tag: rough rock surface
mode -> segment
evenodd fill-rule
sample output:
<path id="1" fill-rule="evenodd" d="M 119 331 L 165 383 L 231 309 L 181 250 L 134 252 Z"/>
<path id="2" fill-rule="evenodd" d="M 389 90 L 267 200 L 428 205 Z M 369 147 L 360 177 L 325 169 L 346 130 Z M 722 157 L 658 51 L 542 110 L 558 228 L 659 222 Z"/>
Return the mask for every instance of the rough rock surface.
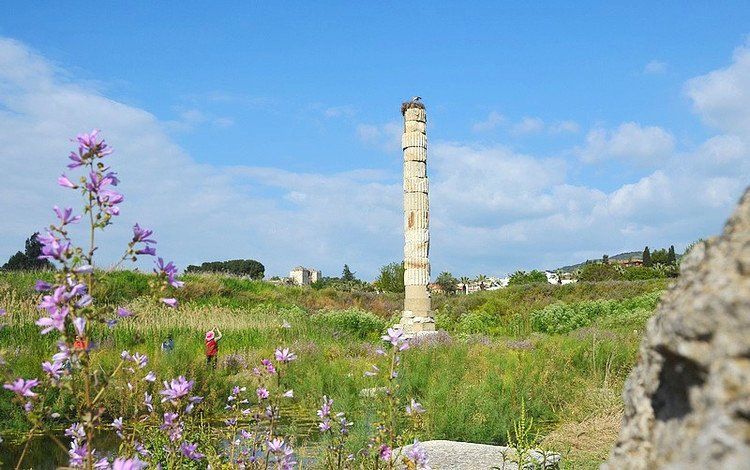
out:
<path id="1" fill-rule="evenodd" d="M 682 262 L 680 277 L 664 296 L 655 316 L 650 321 L 640 349 L 639 361 L 627 380 L 624 391 L 625 411 L 620 434 L 608 461 L 602 465 L 601 470 L 631 469 L 750 469 L 750 191 L 748 189 L 721 236 L 695 246 Z"/>
<path id="2" fill-rule="evenodd" d="M 518 470 L 518 464 L 510 462 L 504 462 L 503 454 L 512 455 L 512 449 L 508 447 L 443 440 L 433 440 L 420 443 L 427 453 L 431 470 L 486 470 L 497 468 L 504 470 Z M 547 468 L 554 468 L 560 458 L 559 454 L 547 454 Z M 533 457 L 540 463 L 544 461 L 543 453 L 536 451 L 532 451 Z M 402 451 L 406 452 L 411 446 L 405 446 Z"/>

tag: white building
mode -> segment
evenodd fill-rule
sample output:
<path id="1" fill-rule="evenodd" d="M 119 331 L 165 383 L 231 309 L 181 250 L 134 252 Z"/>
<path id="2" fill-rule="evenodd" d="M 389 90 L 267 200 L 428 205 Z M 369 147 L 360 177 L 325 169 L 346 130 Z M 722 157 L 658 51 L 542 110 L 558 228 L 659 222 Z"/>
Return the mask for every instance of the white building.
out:
<path id="1" fill-rule="evenodd" d="M 320 270 L 306 268 L 299 265 L 290 271 L 290 277 L 295 285 L 309 285 L 316 282 L 323 278 Z"/>

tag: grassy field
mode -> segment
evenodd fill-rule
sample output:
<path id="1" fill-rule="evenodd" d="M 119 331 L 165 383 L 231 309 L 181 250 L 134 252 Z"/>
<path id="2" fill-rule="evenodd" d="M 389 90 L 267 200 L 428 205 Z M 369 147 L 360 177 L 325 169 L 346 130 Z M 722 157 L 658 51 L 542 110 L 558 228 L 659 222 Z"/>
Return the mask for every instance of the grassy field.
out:
<path id="1" fill-rule="evenodd" d="M 542 445 L 565 454 L 568 468 L 594 468 L 607 454 L 619 426 L 622 384 L 635 359 L 643 328 L 667 282 L 663 280 L 521 286 L 469 295 L 435 296 L 434 304 L 439 328 L 446 331 L 432 341 L 419 343 L 406 353 L 401 394 L 418 397 L 427 410 L 427 429 L 421 440 L 446 439 L 503 445 L 524 399 L 528 413 L 534 418 Z M 159 305 L 148 297 L 148 276 L 130 272 L 99 274 L 98 302 L 127 307 L 140 316 L 111 329 L 103 325 L 94 331 L 94 362 L 112 367 L 123 349 L 145 353 L 160 380 L 183 374 L 196 380 L 198 391 L 220 416 L 227 389 L 246 380 L 250 369 L 279 346 L 291 347 L 299 356 L 287 378 L 294 391 L 299 425 L 309 428 L 321 395 L 328 395 L 355 420 L 355 440 L 364 440 L 367 423 L 372 419 L 367 400 L 360 399 L 360 390 L 379 385 L 363 375 L 374 360 L 380 332 L 399 315 L 400 295 L 347 292 L 276 286 L 267 283 L 213 275 L 185 276 L 186 287 L 177 294 L 182 305 L 175 311 Z M 0 307 L 9 311 L 0 334 L 1 353 L 16 376 L 31 377 L 40 375 L 40 362 L 49 358 L 53 339 L 40 336 L 33 322 L 38 316 L 35 305 L 39 296 L 30 287 L 43 273 L 0 273 Z M 218 325 L 224 333 L 220 351 L 220 366 L 214 371 L 204 367 L 203 332 Z M 0 403 L 0 430 L 24 429 L 23 417 L 2 392 Z M 127 394 L 120 383 L 106 397 L 107 410 L 127 412 Z M 175 342 L 174 352 L 162 353 L 159 344 L 170 334 Z M 65 422 L 68 397 L 61 394 L 55 401 Z M 549 333 L 559 324 L 566 333 Z"/>

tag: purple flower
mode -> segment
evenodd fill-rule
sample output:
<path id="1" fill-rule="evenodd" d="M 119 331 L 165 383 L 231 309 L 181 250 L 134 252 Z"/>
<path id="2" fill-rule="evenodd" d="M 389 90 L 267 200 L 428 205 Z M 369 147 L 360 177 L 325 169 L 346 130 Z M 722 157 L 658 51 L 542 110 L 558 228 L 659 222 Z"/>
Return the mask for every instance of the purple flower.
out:
<path id="1" fill-rule="evenodd" d="M 121 417 L 114 419 L 113 421 L 111 425 L 112 425 L 112 427 L 118 431 L 122 431 L 123 427 L 123 418 Z"/>
<path id="2" fill-rule="evenodd" d="M 142 255 L 155 256 L 156 254 L 156 249 L 151 246 L 147 246 L 145 247 L 137 250 L 134 252 L 138 255 Z"/>
<path id="3" fill-rule="evenodd" d="M 265 366 L 266 370 L 269 374 L 275 374 L 276 372 L 275 366 L 273 364 L 269 359 L 263 359 L 262 361 L 261 359 L 261 364 Z"/>
<path id="4" fill-rule="evenodd" d="M 406 406 L 406 413 L 407 415 L 420 414 L 424 413 L 426 411 L 419 402 L 418 402 L 412 398 L 409 405 Z"/>
<path id="5" fill-rule="evenodd" d="M 390 447 L 384 444 L 380 446 L 378 455 L 380 459 L 385 460 L 390 460 L 392 455 L 392 451 Z"/>
<path id="6" fill-rule="evenodd" d="M 154 408 L 152 402 L 153 396 L 148 393 L 149 392 L 144 392 L 145 397 L 144 400 L 143 404 L 145 405 L 149 412 L 153 412 Z"/>
<path id="7" fill-rule="evenodd" d="M 152 230 L 145 229 L 141 227 L 136 223 L 133 228 L 134 235 L 132 241 L 134 243 L 138 243 L 140 242 L 148 244 L 155 244 L 158 243 L 154 240 L 149 238 L 153 233 Z"/>
<path id="8" fill-rule="evenodd" d="M 76 440 L 80 440 L 85 439 L 86 435 L 82 424 L 78 423 L 74 423 L 65 429 L 64 435 L 72 439 Z"/>
<path id="9" fill-rule="evenodd" d="M 172 308 L 176 308 L 178 304 L 178 303 L 177 299 L 173 298 L 161 298 L 160 300 L 166 305 Z"/>
<path id="10" fill-rule="evenodd" d="M 86 319 L 82 317 L 76 317 L 73 321 L 74 326 L 76 331 L 79 336 L 83 336 L 85 331 Z"/>
<path id="11" fill-rule="evenodd" d="M 73 163 L 68 164 L 67 167 L 70 169 L 74 169 L 84 165 L 84 163 L 81 155 L 75 152 L 71 152 L 69 156 L 69 158 Z"/>
<path id="12" fill-rule="evenodd" d="M 89 265 L 85 265 L 74 268 L 73 271 L 78 274 L 89 274 L 93 272 L 93 266 Z"/>
<path id="13" fill-rule="evenodd" d="M 394 346 L 399 346 L 399 344 L 405 341 L 404 335 L 402 330 L 398 330 L 393 328 L 388 328 L 387 334 L 382 336 L 382 340 L 390 342 Z"/>
<path id="14" fill-rule="evenodd" d="M 124 318 L 130 317 L 134 315 L 133 314 L 132 312 L 122 307 L 118 307 L 116 312 L 119 317 Z"/>
<path id="15" fill-rule="evenodd" d="M 38 236 L 37 239 L 42 245 L 42 255 L 39 256 L 40 259 L 59 260 L 64 260 L 67 252 L 70 248 L 70 243 L 67 242 L 61 243 L 62 242 L 48 231 L 47 234 Z"/>
<path id="16" fill-rule="evenodd" d="M 112 469 L 115 470 L 141 470 L 146 468 L 147 464 L 137 458 L 127 459 L 118 458 L 114 461 Z"/>
<path id="17" fill-rule="evenodd" d="M 13 392 L 20 396 L 25 397 L 32 398 L 38 395 L 31 389 L 38 385 L 39 381 L 36 379 L 25 380 L 21 378 L 17 378 L 13 383 L 5 383 L 3 387 L 8 390 Z"/>
<path id="18" fill-rule="evenodd" d="M 264 387 L 259 387 L 256 391 L 257 396 L 260 400 L 264 400 L 269 398 L 269 391 Z"/>
<path id="19" fill-rule="evenodd" d="M 331 411 L 333 403 L 333 399 L 329 399 L 327 396 L 323 396 L 323 402 L 321 408 L 317 412 L 317 414 L 321 419 L 330 416 Z"/>
<path id="20" fill-rule="evenodd" d="M 1 308 L 0 309 L 0 316 L 5 316 L 7 313 L 5 309 Z"/>
<path id="21" fill-rule="evenodd" d="M 154 272 L 159 275 L 165 275 L 169 284 L 177 288 L 182 287 L 184 283 L 175 279 L 178 270 L 176 266 L 171 262 L 165 264 L 162 258 L 158 258 L 155 264 L 158 269 L 155 269 Z"/>
<path id="22" fill-rule="evenodd" d="M 169 383 L 164 380 L 164 390 L 160 391 L 160 394 L 164 396 L 162 402 L 170 401 L 173 405 L 177 404 L 178 400 L 187 395 L 194 385 L 194 381 L 187 381 L 184 376 L 180 376 L 176 379 L 174 379 Z"/>
<path id="23" fill-rule="evenodd" d="M 81 220 L 81 216 L 72 216 L 73 209 L 71 208 L 60 209 L 58 206 L 54 206 L 53 210 L 57 216 L 63 226 L 64 225 L 76 223 Z"/>
<path id="24" fill-rule="evenodd" d="M 185 457 L 192 460 L 198 460 L 203 459 L 204 455 L 196 451 L 197 447 L 197 444 L 193 444 L 185 442 L 184 441 L 180 447 L 180 450 Z"/>
<path id="25" fill-rule="evenodd" d="M 286 446 L 284 440 L 277 437 L 270 441 L 267 442 L 268 451 L 272 453 L 278 453 L 283 452 Z"/>
<path id="26" fill-rule="evenodd" d="M 376 365 L 372 365 L 372 366 L 371 370 L 365 372 L 364 375 L 368 377 L 372 377 L 377 375 L 380 371 L 378 367 Z"/>
<path id="27" fill-rule="evenodd" d="M 297 356 L 287 348 L 282 349 L 276 349 L 275 356 L 276 360 L 284 363 L 288 363 L 292 361 L 297 359 Z"/>
<path id="28" fill-rule="evenodd" d="M 69 466 L 74 468 L 78 468 L 83 467 L 84 462 L 87 456 L 88 451 L 88 447 L 86 443 L 80 443 L 77 441 L 73 441 L 70 443 L 69 456 Z"/>
<path id="29" fill-rule="evenodd" d="M 68 313 L 68 308 L 64 307 L 49 314 L 49 317 L 43 317 L 36 321 L 36 324 L 41 327 L 43 327 L 40 334 L 46 334 L 55 329 L 59 330 L 61 332 L 65 331 L 64 330 L 65 319 Z"/>
<path id="30" fill-rule="evenodd" d="M 203 401 L 203 397 L 198 396 L 194 396 L 189 399 L 189 402 L 184 411 L 188 414 L 192 413 L 193 410 L 195 405 L 202 402 Z"/>
<path id="31" fill-rule="evenodd" d="M 163 426 L 167 427 L 173 425 L 178 417 L 178 415 L 179 414 L 175 413 L 168 412 L 163 415 L 164 422 Z"/>
<path id="32" fill-rule="evenodd" d="M 76 189 L 78 186 L 74 184 L 73 184 L 64 174 L 59 177 L 57 181 L 60 186 Z"/>
<path id="33" fill-rule="evenodd" d="M 64 370 L 62 363 L 58 362 L 42 362 L 42 368 L 45 373 L 49 375 L 52 379 L 57 380 L 61 379 L 61 374 Z"/>
<path id="34" fill-rule="evenodd" d="M 52 287 L 52 285 L 46 282 L 41 280 L 37 280 L 34 289 L 39 292 L 49 291 Z"/>
<path id="35" fill-rule="evenodd" d="M 151 371 L 143 378 L 144 381 L 151 382 L 155 382 L 156 378 L 155 372 Z"/>
<path id="36" fill-rule="evenodd" d="M 412 447 L 405 452 L 405 456 L 415 465 L 416 470 L 430 470 L 429 461 L 428 457 L 427 452 L 421 445 L 420 440 L 415 439 Z"/>

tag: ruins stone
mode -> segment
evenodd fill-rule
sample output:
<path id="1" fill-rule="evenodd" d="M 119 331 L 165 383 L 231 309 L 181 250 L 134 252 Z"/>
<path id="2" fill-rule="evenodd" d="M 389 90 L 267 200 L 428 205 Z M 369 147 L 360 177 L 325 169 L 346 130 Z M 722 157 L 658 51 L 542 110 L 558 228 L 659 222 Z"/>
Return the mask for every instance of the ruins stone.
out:
<path id="1" fill-rule="evenodd" d="M 513 462 L 515 455 L 515 450 L 506 446 L 499 446 L 442 440 L 433 440 L 420 443 L 422 447 L 426 450 L 430 468 L 434 470 L 489 470 L 493 469 L 514 470 L 519 470 L 519 466 Z M 522 470 L 545 470 L 557 468 L 561 458 L 560 454 L 554 453 L 544 453 L 538 450 L 531 450 L 525 460 L 526 464 L 522 466 Z M 403 454 L 413 446 L 408 445 L 403 448 Z M 403 455 L 397 450 L 396 454 Z"/>
<path id="2" fill-rule="evenodd" d="M 429 187 L 426 169 L 427 154 L 426 111 L 422 102 L 417 99 L 402 104 L 402 112 L 404 119 L 404 129 L 402 137 L 402 145 L 404 161 L 403 189 L 404 193 L 404 231 L 405 235 L 404 254 L 405 271 L 404 275 L 405 293 L 404 308 L 401 321 L 396 327 L 402 329 L 409 337 L 424 332 L 430 332 L 435 330 L 434 320 L 432 315 L 430 295 L 427 289 L 430 279 L 429 246 Z"/>
<path id="3" fill-rule="evenodd" d="M 750 190 L 748 190 L 720 236 L 694 246 L 682 261 L 680 277 L 665 294 L 655 316 L 650 321 L 640 349 L 639 361 L 627 380 L 623 394 L 625 405 L 623 423 L 618 440 L 602 470 L 679 469 L 750 469 Z"/>

